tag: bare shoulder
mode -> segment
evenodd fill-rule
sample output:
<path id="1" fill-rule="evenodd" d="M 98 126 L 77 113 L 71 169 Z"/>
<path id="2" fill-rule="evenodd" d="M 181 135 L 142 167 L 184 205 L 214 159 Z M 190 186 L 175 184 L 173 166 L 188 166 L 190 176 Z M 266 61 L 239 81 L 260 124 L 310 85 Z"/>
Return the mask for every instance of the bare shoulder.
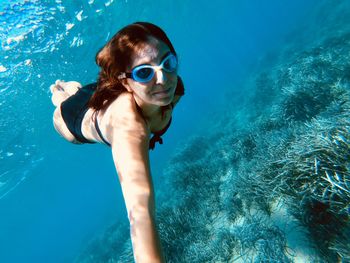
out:
<path id="1" fill-rule="evenodd" d="M 138 112 L 133 96 L 129 93 L 122 93 L 105 111 L 102 118 L 102 123 L 104 127 L 106 137 L 112 146 L 113 154 L 120 156 L 122 155 L 129 156 L 129 153 L 138 153 L 142 151 L 147 151 L 144 149 L 148 149 L 150 130 L 143 118 Z"/>
<path id="2" fill-rule="evenodd" d="M 144 120 L 138 111 L 136 105 L 135 101 L 131 93 L 126 92 L 119 95 L 117 99 L 108 107 L 103 117 L 108 124 L 107 125 L 111 126 L 117 129 L 139 130 L 143 130 L 143 131 L 147 130 L 147 126 Z"/>

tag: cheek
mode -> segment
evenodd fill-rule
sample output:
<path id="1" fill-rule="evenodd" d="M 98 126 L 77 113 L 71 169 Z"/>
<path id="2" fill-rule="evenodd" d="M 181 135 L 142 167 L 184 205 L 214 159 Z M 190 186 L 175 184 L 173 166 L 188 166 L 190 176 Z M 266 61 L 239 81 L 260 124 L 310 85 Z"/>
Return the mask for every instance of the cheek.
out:
<path id="1" fill-rule="evenodd" d="M 178 82 L 177 74 L 172 74 L 169 78 L 169 80 L 172 86 L 175 87 L 177 86 L 177 80 Z"/>
<path id="2" fill-rule="evenodd" d="M 138 94 L 145 93 L 145 89 L 146 91 L 147 89 L 148 88 L 143 85 L 134 81 L 129 80 L 128 86 L 127 87 L 128 91 L 134 93 Z"/>
<path id="3" fill-rule="evenodd" d="M 167 76 L 166 74 L 169 83 L 174 84 L 174 83 L 177 84 L 177 74 L 175 73 L 167 73 Z"/>
<path id="4" fill-rule="evenodd" d="M 134 89 L 134 92 L 140 96 L 143 97 L 147 97 L 152 95 L 153 87 L 153 85 L 149 84 L 150 85 L 145 85 L 139 86 L 139 87 Z"/>

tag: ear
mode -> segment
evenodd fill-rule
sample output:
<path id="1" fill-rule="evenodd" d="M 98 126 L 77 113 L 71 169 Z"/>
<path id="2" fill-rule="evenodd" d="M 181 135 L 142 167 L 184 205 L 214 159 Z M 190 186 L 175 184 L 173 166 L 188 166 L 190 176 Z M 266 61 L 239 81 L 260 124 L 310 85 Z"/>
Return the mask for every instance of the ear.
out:
<path id="1" fill-rule="evenodd" d="M 129 85 L 128 81 L 125 77 L 124 79 L 121 79 L 120 82 L 125 88 L 128 92 L 132 92 L 132 90 Z"/>

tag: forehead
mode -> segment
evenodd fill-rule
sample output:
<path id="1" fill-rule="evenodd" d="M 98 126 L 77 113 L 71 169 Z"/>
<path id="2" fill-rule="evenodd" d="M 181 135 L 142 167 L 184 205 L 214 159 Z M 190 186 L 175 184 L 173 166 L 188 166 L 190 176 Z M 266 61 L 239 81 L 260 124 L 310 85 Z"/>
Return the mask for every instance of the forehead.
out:
<path id="1" fill-rule="evenodd" d="M 159 64 L 161 59 L 164 55 L 165 54 L 170 51 L 169 47 L 163 42 L 158 40 L 154 38 L 150 38 L 149 41 L 148 41 L 137 46 L 132 58 L 131 68 L 132 68 L 138 65 L 145 64 Z"/>

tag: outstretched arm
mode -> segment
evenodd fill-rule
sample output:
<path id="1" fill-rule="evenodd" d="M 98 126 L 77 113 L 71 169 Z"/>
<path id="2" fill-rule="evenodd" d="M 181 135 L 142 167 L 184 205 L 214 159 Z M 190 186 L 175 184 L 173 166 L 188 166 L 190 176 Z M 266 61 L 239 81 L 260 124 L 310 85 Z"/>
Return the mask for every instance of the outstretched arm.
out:
<path id="1" fill-rule="evenodd" d="M 118 174 L 127 210 L 130 223 L 130 229 L 135 261 L 139 263 L 145 262 L 150 263 L 164 262 L 159 239 L 155 224 L 155 214 L 154 193 L 150 170 L 148 150 L 149 144 L 149 133 L 148 128 L 143 120 L 137 113 L 137 109 L 129 108 L 133 105 L 129 105 L 127 99 L 122 107 L 124 111 L 120 111 L 119 105 L 113 110 L 113 104 L 111 109 L 115 114 L 111 115 L 111 131 L 109 133 L 114 161 Z M 121 97 L 120 103 L 123 99 Z"/>

